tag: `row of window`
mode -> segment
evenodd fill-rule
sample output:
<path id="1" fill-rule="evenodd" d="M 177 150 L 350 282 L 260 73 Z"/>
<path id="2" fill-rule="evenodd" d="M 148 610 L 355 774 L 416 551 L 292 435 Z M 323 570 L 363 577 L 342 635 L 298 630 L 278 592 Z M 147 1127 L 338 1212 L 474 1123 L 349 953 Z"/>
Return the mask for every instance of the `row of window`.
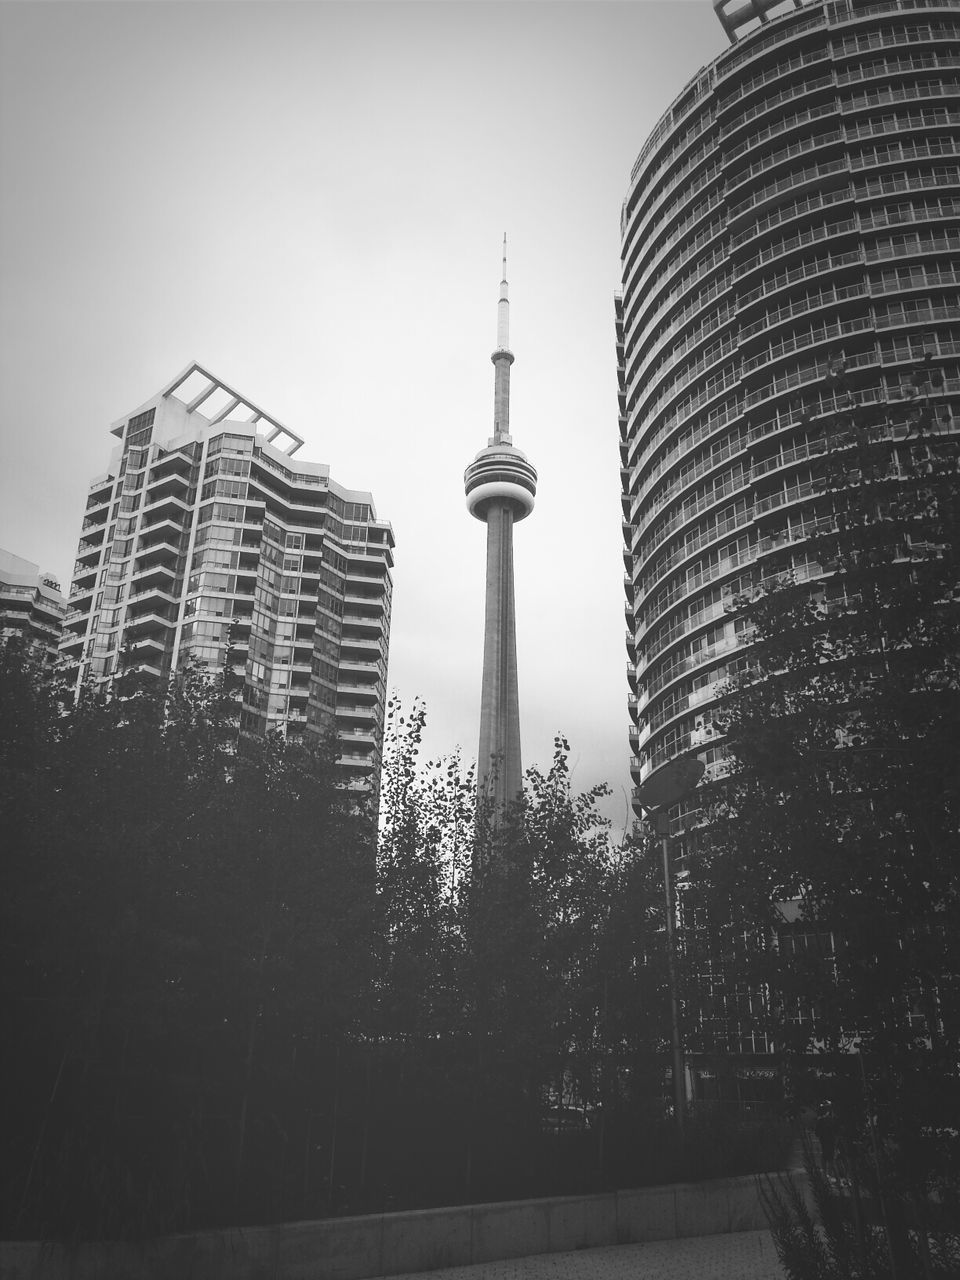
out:
<path id="1" fill-rule="evenodd" d="M 651 261 L 677 242 L 677 233 L 690 226 L 721 198 L 724 185 L 705 200 L 699 195 L 710 183 L 726 174 L 725 189 L 729 190 L 754 172 L 760 172 L 775 161 L 766 156 L 737 178 L 730 177 L 722 157 L 692 181 L 686 181 L 671 191 L 673 198 L 659 207 L 654 218 L 652 209 L 631 224 L 624 243 L 625 269 L 632 271 L 636 269 L 639 253 Z M 930 78 L 906 87 L 872 90 L 838 98 L 835 110 L 840 115 L 881 106 L 960 95 L 960 82 L 949 78 Z M 745 210 L 775 191 L 783 189 L 781 183 L 751 194 L 749 200 L 728 209 L 730 215 Z M 816 144 L 816 139 L 805 139 L 782 152 L 780 159 L 809 150 Z M 833 131 L 823 141 L 831 143 L 841 140 L 840 135 Z M 634 249 L 630 249 L 631 239 L 636 241 Z M 694 199 L 698 204 L 688 209 Z"/>
<path id="2" fill-rule="evenodd" d="M 818 207 L 836 203 L 837 199 L 852 200 L 899 190 L 911 192 L 921 186 L 956 185 L 956 169 L 940 166 L 931 173 L 906 172 L 883 176 L 880 187 L 875 183 L 852 183 L 839 192 L 827 193 L 818 192 L 813 198 L 806 192 L 794 199 L 791 206 L 778 209 L 770 215 L 779 224 L 787 218 L 809 212 L 811 205 Z M 804 169 L 801 174 L 791 174 L 751 194 L 743 204 L 743 209 L 752 208 L 773 194 L 834 172 L 839 174 L 847 171 L 847 162 Z M 643 301 L 645 326 L 650 326 L 651 318 L 646 289 L 641 289 L 649 267 L 638 277 L 629 264 L 625 276 L 628 288 L 637 290 L 637 301 L 626 311 L 625 322 L 628 332 L 632 329 L 641 297 Z M 695 235 L 700 246 L 715 237 L 723 237 L 723 245 L 729 252 L 730 238 L 724 233 L 729 229 L 727 218 L 711 224 L 712 236 Z M 670 254 L 670 259 L 654 279 L 666 281 L 673 278 L 678 267 L 688 259 L 682 252 Z M 701 269 L 699 265 L 688 273 L 669 295 L 672 302 L 695 282 Z M 759 219 L 754 215 L 746 230 L 752 234 Z M 670 244 L 675 244 L 678 236 L 670 237 Z M 640 340 L 647 341 L 644 334 Z"/>
<path id="3" fill-rule="evenodd" d="M 634 177 L 659 142 L 662 146 L 659 155 L 647 167 L 632 189 L 624 210 L 625 219 L 634 215 L 642 200 L 652 200 L 655 191 L 684 178 L 714 150 L 714 137 L 689 150 L 708 130 L 712 132 L 718 115 L 767 84 L 780 84 L 795 71 L 806 66 L 822 64 L 824 57 L 843 58 L 865 52 L 905 46 L 913 49 L 932 42 L 960 39 L 960 25 L 947 21 L 920 23 L 907 22 L 875 32 L 834 37 L 821 48 L 783 58 L 773 66 L 765 66 L 726 92 L 720 92 L 693 117 L 687 116 L 670 141 L 664 144 L 680 107 L 675 108 L 659 122 L 641 152 L 634 170 Z M 796 82 L 752 104 L 737 116 L 727 116 L 722 127 L 727 138 L 745 124 L 781 107 L 798 96 L 815 90 L 834 78 L 832 74 Z M 774 44 L 784 44 L 797 34 L 794 27 L 789 32 L 775 34 Z M 762 44 L 754 40 L 741 52 L 755 58 Z M 734 69 L 734 62 L 724 66 L 720 63 L 717 68 L 724 76 Z M 667 169 L 677 166 L 664 182 Z M 928 57 L 938 57 L 935 49 Z"/>
<path id="4" fill-rule="evenodd" d="M 651 312 L 647 295 L 643 290 L 637 292 L 630 310 L 643 326 L 639 332 L 628 332 L 627 337 L 631 354 L 630 368 L 634 369 L 644 350 L 648 352 L 647 359 L 651 360 L 655 347 L 675 334 L 681 335 L 670 352 L 671 361 L 682 347 L 684 352 L 717 330 L 734 316 L 744 301 L 751 302 L 762 296 L 762 291 L 745 295 L 743 300 L 722 296 L 734 277 L 727 273 L 685 303 L 675 314 L 664 316 L 671 309 L 662 301 L 656 310 Z M 802 232 L 786 239 L 782 246 L 785 252 L 822 237 L 828 232 L 863 230 L 881 226 L 956 215 L 960 204 L 955 198 L 919 198 L 872 210 L 869 218 L 862 212 L 840 228 L 824 223 L 824 230 L 818 235 L 816 229 Z M 845 200 L 852 200 L 856 194 L 852 187 L 846 187 L 841 194 Z M 810 211 L 806 198 L 799 209 L 790 208 L 799 216 Z M 864 249 L 865 260 L 872 260 L 871 246 L 867 244 Z M 771 254 L 767 252 L 750 263 L 770 258 Z M 815 208 L 823 207 L 825 202 L 818 198 Z M 695 320 L 695 327 L 687 332 L 687 325 Z M 738 269 L 737 280 L 743 274 Z"/>

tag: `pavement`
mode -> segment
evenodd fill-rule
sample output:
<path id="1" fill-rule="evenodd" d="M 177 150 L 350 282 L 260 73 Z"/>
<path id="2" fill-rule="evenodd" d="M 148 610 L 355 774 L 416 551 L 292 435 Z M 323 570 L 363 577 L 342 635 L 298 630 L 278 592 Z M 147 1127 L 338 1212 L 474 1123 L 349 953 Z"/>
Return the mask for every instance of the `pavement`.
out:
<path id="1" fill-rule="evenodd" d="M 392 1280 L 786 1280 L 786 1273 L 781 1266 L 769 1231 L 757 1230 L 638 1244 L 617 1245 L 474 1264 L 406 1274 Z"/>

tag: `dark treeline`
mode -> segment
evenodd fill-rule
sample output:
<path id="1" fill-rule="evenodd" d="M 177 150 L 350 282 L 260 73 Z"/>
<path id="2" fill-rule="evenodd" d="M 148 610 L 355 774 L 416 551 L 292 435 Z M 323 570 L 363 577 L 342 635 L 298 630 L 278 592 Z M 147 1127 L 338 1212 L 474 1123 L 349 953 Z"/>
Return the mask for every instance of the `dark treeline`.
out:
<path id="1" fill-rule="evenodd" d="M 11 643 L 0 652 L 0 821 L 4 835 L 0 891 L 4 1077 L 0 1199 L 3 1237 L 99 1238 L 586 1189 L 680 1176 L 694 1164 L 705 1174 L 751 1167 L 753 1149 L 670 1150 L 663 1140 L 664 971 L 658 865 L 635 843 L 613 851 L 595 808 L 598 792 L 573 795 L 562 741 L 549 773 L 529 773 L 525 806 L 500 832 L 484 832 L 474 813 L 472 778 L 456 760 L 418 765 L 423 709 L 391 710 L 381 804 L 379 864 L 373 817 L 338 781 L 334 750 L 313 752 L 274 740 L 236 752 L 235 703 L 223 681 L 188 671 L 166 689 L 124 673 L 109 694 L 87 689 L 76 704 Z M 474 875 L 474 849 L 482 849 L 483 876 Z"/>
<path id="2" fill-rule="evenodd" d="M 746 1025 L 770 1039 L 787 1076 L 807 1076 L 806 1101 L 820 1104 L 835 1153 L 833 1186 L 815 1173 L 820 1225 L 781 1197 L 773 1217 L 785 1266 L 791 1277 L 924 1279 L 960 1275 L 960 685 L 960 486 L 955 421 L 919 397 L 918 389 L 944 386 L 928 355 L 904 389 L 904 405 L 888 414 L 858 403 L 852 386 L 847 409 L 822 425 L 818 520 L 807 530 L 804 563 L 781 559 L 779 572 L 762 569 L 733 607 L 754 643 L 733 674 L 718 718 L 725 737 L 727 777 L 708 795 L 688 843 L 684 954 L 700 1026 L 687 1027 L 686 1048 L 728 1049 Z"/>

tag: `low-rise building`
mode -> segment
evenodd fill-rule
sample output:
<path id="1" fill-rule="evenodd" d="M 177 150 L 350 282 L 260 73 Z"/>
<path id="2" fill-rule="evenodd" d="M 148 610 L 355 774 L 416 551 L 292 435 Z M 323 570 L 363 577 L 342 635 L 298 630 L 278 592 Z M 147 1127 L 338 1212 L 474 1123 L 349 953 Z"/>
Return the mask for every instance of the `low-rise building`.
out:
<path id="1" fill-rule="evenodd" d="M 19 635 L 42 656 L 47 666 L 56 663 L 66 606 L 57 578 L 41 572 L 36 564 L 0 548 L 0 638 L 4 641 Z"/>

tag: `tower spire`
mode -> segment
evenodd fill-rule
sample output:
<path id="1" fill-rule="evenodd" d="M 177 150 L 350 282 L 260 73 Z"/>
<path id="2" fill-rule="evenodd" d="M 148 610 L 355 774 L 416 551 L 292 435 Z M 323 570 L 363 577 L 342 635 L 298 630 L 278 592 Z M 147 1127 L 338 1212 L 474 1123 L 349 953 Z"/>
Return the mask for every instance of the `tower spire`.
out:
<path id="1" fill-rule="evenodd" d="M 498 307 L 497 344 L 497 351 L 509 351 L 509 305 L 506 258 L 507 237 L 504 232 L 502 255 L 502 274 Z"/>
<path id="2" fill-rule="evenodd" d="M 509 394 L 510 368 L 515 358 L 509 349 L 509 304 L 506 262 L 506 233 L 504 233 L 502 253 L 502 275 L 498 305 L 497 336 L 497 347 L 491 357 L 495 367 L 494 412 L 494 433 L 491 444 L 511 443 L 509 420 Z"/>

